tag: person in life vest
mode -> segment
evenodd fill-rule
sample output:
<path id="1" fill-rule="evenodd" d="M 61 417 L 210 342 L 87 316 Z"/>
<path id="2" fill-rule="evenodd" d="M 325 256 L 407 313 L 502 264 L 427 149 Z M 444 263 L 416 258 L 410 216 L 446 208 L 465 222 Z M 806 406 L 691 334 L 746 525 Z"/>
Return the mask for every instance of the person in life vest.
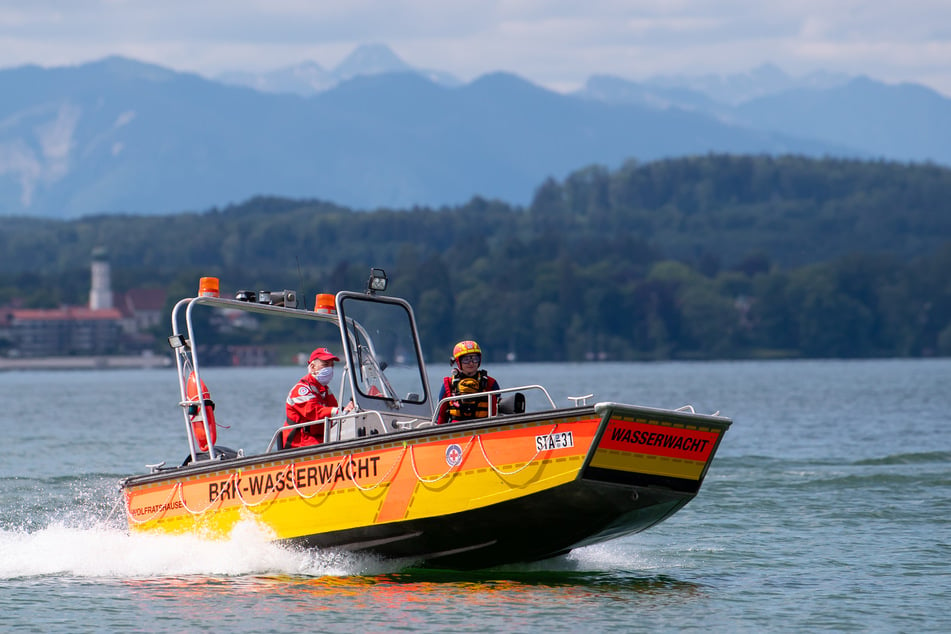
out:
<path id="1" fill-rule="evenodd" d="M 215 404 L 210 398 L 210 393 L 205 383 L 201 380 L 201 394 L 199 398 L 199 391 L 194 370 L 189 374 L 186 384 L 186 397 L 191 403 L 188 407 L 188 415 L 199 451 L 209 451 L 209 445 L 204 423 L 203 412 L 207 413 L 207 425 L 212 445 L 216 442 L 217 428 L 214 412 Z M 204 403 L 204 408 L 201 407 L 200 402 Z"/>
<path id="2" fill-rule="evenodd" d="M 439 400 L 452 396 L 499 390 L 500 386 L 496 379 L 490 377 L 484 369 L 480 369 L 482 354 L 478 342 L 469 340 L 457 343 L 453 349 L 450 361 L 453 366 L 452 374 L 444 378 L 442 387 L 439 394 Z M 496 413 L 498 405 L 499 395 L 494 395 L 491 399 L 487 396 L 472 399 L 452 400 L 443 404 L 438 415 L 437 424 L 477 418 L 483 418 Z"/>
<path id="3" fill-rule="evenodd" d="M 289 392 L 286 402 L 286 415 L 285 426 L 314 421 L 313 425 L 283 431 L 284 448 L 321 444 L 324 439 L 324 418 L 336 415 L 342 411 L 347 412 L 352 411 L 354 406 L 352 402 L 341 410 L 336 399 L 328 387 L 333 377 L 334 363 L 340 359 L 325 348 L 317 348 L 310 354 L 307 374 L 300 379 Z"/>

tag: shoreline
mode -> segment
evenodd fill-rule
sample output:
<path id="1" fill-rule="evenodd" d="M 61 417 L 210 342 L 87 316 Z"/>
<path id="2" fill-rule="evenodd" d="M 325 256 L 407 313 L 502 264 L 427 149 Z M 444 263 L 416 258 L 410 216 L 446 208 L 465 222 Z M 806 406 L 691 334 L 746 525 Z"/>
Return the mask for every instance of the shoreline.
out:
<path id="1" fill-rule="evenodd" d="M 173 360 L 169 357 L 162 355 L 139 355 L 109 356 L 101 355 L 95 356 L 16 358 L 0 358 L 0 371 L 37 370 L 73 370 L 129 368 L 136 369 L 167 368 L 173 366 Z"/>

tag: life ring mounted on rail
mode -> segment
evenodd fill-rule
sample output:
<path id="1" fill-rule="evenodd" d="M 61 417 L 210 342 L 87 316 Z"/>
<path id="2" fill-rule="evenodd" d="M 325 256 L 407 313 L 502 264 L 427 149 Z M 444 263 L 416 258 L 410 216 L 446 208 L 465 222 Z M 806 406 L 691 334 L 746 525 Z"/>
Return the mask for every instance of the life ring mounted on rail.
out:
<path id="1" fill-rule="evenodd" d="M 198 447 L 202 451 L 209 451 L 209 445 L 205 430 L 203 411 L 207 413 L 207 426 L 213 446 L 217 439 L 217 429 L 214 412 L 215 404 L 210 398 L 210 393 L 205 383 L 201 380 L 201 394 L 200 398 L 194 370 L 189 375 L 186 384 L 186 397 L 191 403 L 188 407 L 188 415 Z M 200 401 L 204 403 L 204 408 L 200 406 Z"/>

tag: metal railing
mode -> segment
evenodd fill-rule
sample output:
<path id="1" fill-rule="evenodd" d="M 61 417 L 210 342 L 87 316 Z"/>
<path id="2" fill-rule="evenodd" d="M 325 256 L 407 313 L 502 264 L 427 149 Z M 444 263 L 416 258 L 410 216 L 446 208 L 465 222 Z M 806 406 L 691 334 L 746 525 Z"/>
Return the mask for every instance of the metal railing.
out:
<path id="1" fill-rule="evenodd" d="M 442 399 L 436 404 L 435 413 L 432 422 L 435 423 L 443 406 L 451 402 L 456 401 L 479 399 L 484 397 L 497 396 L 510 393 L 518 393 L 531 390 L 537 390 L 541 392 L 547 400 L 553 410 L 557 407 L 547 390 L 542 385 L 532 385 L 520 386 L 489 391 L 460 395 L 456 395 L 448 396 Z M 499 411 L 498 402 L 494 407 L 490 407 L 488 418 L 493 418 L 507 414 L 503 413 Z"/>
<path id="2" fill-rule="evenodd" d="M 440 408 L 449 402 L 512 394 L 533 390 L 541 392 L 553 410 L 557 407 L 547 390 L 542 385 L 526 385 L 444 398 L 437 403 L 436 410 L 431 420 L 414 417 L 399 421 L 399 417 L 388 415 L 392 419 L 393 429 L 388 426 L 381 412 L 376 410 L 363 410 L 291 425 L 282 425 L 274 431 L 264 453 L 272 452 L 278 444 L 278 437 L 287 431 L 311 426 L 324 423 L 324 442 L 328 443 L 343 440 L 341 431 L 346 420 L 354 420 L 376 418 L 379 424 L 373 427 L 380 430 L 380 435 L 423 428 L 435 425 L 438 418 Z M 510 415 L 500 411 L 498 407 L 493 407 L 488 419 Z M 354 437 L 363 437 L 357 435 L 355 426 Z"/>

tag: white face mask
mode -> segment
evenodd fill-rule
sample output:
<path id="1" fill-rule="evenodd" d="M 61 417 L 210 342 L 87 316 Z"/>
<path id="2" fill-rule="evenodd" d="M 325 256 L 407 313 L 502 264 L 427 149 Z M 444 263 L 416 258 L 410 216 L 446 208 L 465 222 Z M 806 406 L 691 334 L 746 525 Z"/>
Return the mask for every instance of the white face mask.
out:
<path id="1" fill-rule="evenodd" d="M 333 367 L 323 367 L 314 374 L 314 377 L 320 384 L 325 386 L 329 384 L 333 377 L 334 372 Z"/>

